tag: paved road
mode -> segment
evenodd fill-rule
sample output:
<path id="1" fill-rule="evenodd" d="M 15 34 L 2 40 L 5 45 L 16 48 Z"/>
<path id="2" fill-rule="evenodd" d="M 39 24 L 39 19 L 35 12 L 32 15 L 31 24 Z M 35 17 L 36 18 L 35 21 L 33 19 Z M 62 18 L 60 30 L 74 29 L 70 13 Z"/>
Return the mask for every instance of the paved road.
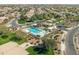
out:
<path id="1" fill-rule="evenodd" d="M 73 29 L 68 31 L 68 33 L 66 39 L 66 44 L 65 42 L 66 48 L 66 53 L 64 54 L 69 55 L 77 55 L 74 47 L 73 40 L 73 36 L 76 31 L 77 31 L 79 27 L 77 27 Z"/>

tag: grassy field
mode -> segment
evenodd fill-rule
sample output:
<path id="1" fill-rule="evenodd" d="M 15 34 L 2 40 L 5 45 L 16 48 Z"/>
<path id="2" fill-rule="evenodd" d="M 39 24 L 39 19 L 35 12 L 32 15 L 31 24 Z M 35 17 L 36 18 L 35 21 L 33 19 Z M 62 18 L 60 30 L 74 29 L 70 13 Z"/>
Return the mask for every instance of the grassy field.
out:
<path id="1" fill-rule="evenodd" d="M 37 55 L 37 52 L 33 50 L 33 47 L 29 47 L 29 48 L 25 50 L 29 52 L 29 55 Z"/>
<path id="2" fill-rule="evenodd" d="M 18 22 L 20 24 L 25 24 L 26 22 L 26 20 L 24 19 L 19 19 Z"/>
<path id="3" fill-rule="evenodd" d="M 30 55 L 54 55 L 54 50 L 52 49 L 53 50 L 49 49 L 43 52 L 41 52 L 41 54 L 38 53 L 38 51 L 35 51 L 33 47 L 30 47 L 25 50 L 29 52 L 29 56 Z"/>
<path id="4" fill-rule="evenodd" d="M 10 29 L 4 26 L 1 26 L 0 24 L 0 45 L 1 45 L 10 41 L 13 41 L 18 43 L 19 44 L 23 44 L 21 43 L 27 42 L 27 38 L 26 34 L 20 31 L 17 31 L 13 32 L 8 30 Z"/>

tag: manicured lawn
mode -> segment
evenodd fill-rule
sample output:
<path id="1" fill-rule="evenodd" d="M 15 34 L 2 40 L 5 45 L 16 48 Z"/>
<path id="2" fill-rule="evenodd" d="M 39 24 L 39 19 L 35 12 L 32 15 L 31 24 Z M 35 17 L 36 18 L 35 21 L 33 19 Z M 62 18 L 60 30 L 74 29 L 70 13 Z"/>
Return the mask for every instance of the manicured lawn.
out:
<path id="1" fill-rule="evenodd" d="M 3 39 L 7 39 L 8 37 L 9 36 L 5 34 L 0 37 Z"/>
<path id="2" fill-rule="evenodd" d="M 5 32 L 7 33 L 3 33 L 1 36 L 0 34 L 0 45 L 6 43 L 10 41 L 10 37 L 13 36 L 9 34 L 12 34 L 10 32 Z"/>
<path id="3" fill-rule="evenodd" d="M 26 35 L 23 35 L 19 34 L 20 30 L 19 32 L 11 33 L 9 37 L 10 37 L 9 40 L 12 41 L 19 43 L 17 44 L 23 44 L 21 43 L 27 42 L 27 37 L 24 36 Z"/>
<path id="4" fill-rule="evenodd" d="M 26 22 L 26 20 L 24 19 L 19 19 L 18 22 L 20 24 L 25 24 Z"/>
<path id="5" fill-rule="evenodd" d="M 4 25 L 1 26 L 0 24 L 0 45 L 6 43 L 10 41 L 9 38 L 8 33 L 9 35 L 8 31 L 8 27 L 7 29 Z M 6 35 L 6 33 L 7 33 L 7 34 Z"/>
<path id="6" fill-rule="evenodd" d="M 10 40 L 18 43 L 19 44 L 23 44 L 21 43 L 27 42 L 23 39 L 24 38 L 17 35 L 12 35 L 14 36 L 11 36 Z"/>
<path id="7" fill-rule="evenodd" d="M 18 42 L 16 43 L 21 44 L 27 41 L 22 37 L 18 36 L 16 33 L 12 33 L 8 32 L 6 34 L 0 35 L 0 45 L 8 42 L 11 41 Z"/>
<path id="8" fill-rule="evenodd" d="M 54 55 L 54 50 L 52 49 L 48 49 L 48 52 L 45 54 L 50 55 Z"/>
<path id="9" fill-rule="evenodd" d="M 33 48 L 34 47 L 30 47 L 27 49 L 25 50 L 27 51 L 31 54 L 28 55 L 36 55 L 38 53 L 34 51 Z"/>
<path id="10" fill-rule="evenodd" d="M 0 36 L 0 45 L 1 45 L 10 41 L 9 39 L 2 39 Z"/>
<path id="11" fill-rule="evenodd" d="M 30 47 L 25 50 L 29 52 L 29 55 L 50 55 L 54 55 L 54 50 L 52 49 L 53 50 L 49 49 L 45 51 L 40 54 L 37 52 L 39 51 L 35 51 L 33 47 Z"/>
<path id="12" fill-rule="evenodd" d="M 24 33 L 20 31 L 16 32 L 12 32 L 7 29 L 8 28 L 0 27 L 0 45 L 1 45 L 10 41 L 13 41 L 18 43 L 19 44 L 23 44 L 21 43 L 27 42 L 27 38 L 25 34 L 22 34 Z"/>

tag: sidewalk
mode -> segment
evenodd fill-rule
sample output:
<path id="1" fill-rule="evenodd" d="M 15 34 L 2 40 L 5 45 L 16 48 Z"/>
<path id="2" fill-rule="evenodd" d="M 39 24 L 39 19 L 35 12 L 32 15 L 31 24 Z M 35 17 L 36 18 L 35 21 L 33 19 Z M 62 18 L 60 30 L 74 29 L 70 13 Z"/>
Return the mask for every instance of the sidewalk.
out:
<path id="1" fill-rule="evenodd" d="M 63 55 L 65 51 L 66 46 L 65 48 L 65 42 L 64 42 L 66 38 L 65 39 L 67 32 L 65 30 L 63 34 L 62 33 L 61 42 L 61 54 Z M 63 40 L 63 41 L 62 42 L 62 40 Z"/>

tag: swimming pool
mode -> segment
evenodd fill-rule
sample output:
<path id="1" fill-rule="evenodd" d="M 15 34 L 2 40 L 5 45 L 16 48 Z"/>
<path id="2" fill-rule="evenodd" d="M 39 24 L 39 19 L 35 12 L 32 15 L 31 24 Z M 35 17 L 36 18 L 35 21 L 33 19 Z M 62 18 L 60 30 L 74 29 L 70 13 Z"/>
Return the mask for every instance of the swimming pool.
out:
<path id="1" fill-rule="evenodd" d="M 39 29 L 35 27 L 31 27 L 30 29 L 29 27 L 29 31 L 34 33 L 38 33 L 42 31 L 42 30 Z"/>
<path id="2" fill-rule="evenodd" d="M 34 35 L 40 35 L 38 36 L 43 37 L 44 36 L 46 32 L 43 30 L 39 28 L 35 27 L 29 27 L 31 28 L 27 28 L 26 31 L 32 33 Z"/>

